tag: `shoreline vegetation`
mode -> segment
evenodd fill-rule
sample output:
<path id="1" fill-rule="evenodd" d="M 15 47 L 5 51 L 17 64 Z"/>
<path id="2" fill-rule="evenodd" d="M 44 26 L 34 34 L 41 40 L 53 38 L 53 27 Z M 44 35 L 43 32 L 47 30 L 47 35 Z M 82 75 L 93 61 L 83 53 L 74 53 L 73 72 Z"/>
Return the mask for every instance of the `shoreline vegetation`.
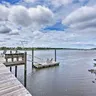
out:
<path id="1" fill-rule="evenodd" d="M 0 50 L 56 50 L 54 49 L 59 50 L 96 50 L 96 48 L 86 49 L 73 48 L 57 48 L 45 47 L 0 47 Z"/>

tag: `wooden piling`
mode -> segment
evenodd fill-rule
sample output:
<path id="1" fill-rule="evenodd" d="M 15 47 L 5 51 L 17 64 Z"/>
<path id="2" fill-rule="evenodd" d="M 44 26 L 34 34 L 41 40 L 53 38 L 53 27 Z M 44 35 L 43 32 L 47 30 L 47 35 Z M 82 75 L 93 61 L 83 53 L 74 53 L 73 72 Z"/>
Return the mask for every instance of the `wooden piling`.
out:
<path id="1" fill-rule="evenodd" d="M 17 66 L 15 66 L 15 77 L 17 77 Z"/>
<path id="2" fill-rule="evenodd" d="M 17 66 L 15 66 L 15 77 L 17 77 Z M 18 55 L 16 59 L 18 62 L 19 57 L 18 59 Z M 16 52 L 17 54 L 17 49 Z"/>
<path id="3" fill-rule="evenodd" d="M 12 73 L 12 67 L 10 65 L 10 70 Z M 12 50 L 10 50 L 10 54 L 12 54 Z M 12 59 L 12 63 L 13 61 L 13 55 L 11 59 Z"/>
<path id="4" fill-rule="evenodd" d="M 56 60 L 56 48 L 55 50 L 55 62 Z"/>
<path id="5" fill-rule="evenodd" d="M 32 49 L 32 67 L 33 69 L 34 59 L 34 49 Z"/>
<path id="6" fill-rule="evenodd" d="M 12 73 L 12 67 L 10 65 L 10 70 Z"/>
<path id="7" fill-rule="evenodd" d="M 17 66 L 15 66 L 15 77 L 17 77 Z M 16 59 L 18 62 L 18 55 Z M 17 49 L 15 53 L 18 53 Z"/>
<path id="8" fill-rule="evenodd" d="M 24 58 L 25 62 L 24 69 L 24 85 L 26 88 L 27 76 L 27 64 L 26 66 L 27 60 L 27 52 L 25 52 Z"/>

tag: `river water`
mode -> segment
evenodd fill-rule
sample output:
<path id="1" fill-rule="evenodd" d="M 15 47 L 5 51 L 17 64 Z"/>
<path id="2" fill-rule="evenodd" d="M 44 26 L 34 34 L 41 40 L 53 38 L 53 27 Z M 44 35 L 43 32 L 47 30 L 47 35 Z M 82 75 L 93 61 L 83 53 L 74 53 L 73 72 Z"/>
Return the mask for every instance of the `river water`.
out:
<path id="1" fill-rule="evenodd" d="M 32 65 L 31 62 L 28 61 L 27 64 L 27 88 L 33 96 L 96 96 L 96 82 L 95 78 L 96 78 L 95 74 L 90 74 L 92 73 L 88 72 L 88 69 L 94 68 L 96 68 L 92 66 L 94 65 L 93 62 L 94 62 L 93 59 L 96 58 L 96 51 L 92 50 L 88 51 L 90 50 L 83 51 L 85 50 L 57 50 L 57 61 L 60 62 L 60 65 L 56 67 L 49 68 L 38 70 L 32 69 Z M 54 50 L 46 50 L 42 51 L 35 51 L 35 56 L 36 56 L 43 59 L 43 61 L 47 59 L 48 58 L 54 58 Z M 23 66 L 19 66 L 21 67 L 18 67 L 18 78 L 23 84 Z M 31 60 L 31 58 L 29 55 L 33 53 L 31 51 L 28 51 L 28 58 L 26 59 Z M 41 62 L 41 60 L 35 59 L 36 62 Z M 94 83 L 91 82 L 94 81 Z M 14 74 L 14 71 L 13 72 Z"/>

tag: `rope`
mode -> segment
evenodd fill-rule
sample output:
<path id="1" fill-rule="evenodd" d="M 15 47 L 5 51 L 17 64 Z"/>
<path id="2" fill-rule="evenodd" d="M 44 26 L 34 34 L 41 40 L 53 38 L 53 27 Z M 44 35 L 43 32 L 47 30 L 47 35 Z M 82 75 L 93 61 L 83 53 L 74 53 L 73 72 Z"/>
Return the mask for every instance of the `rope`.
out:
<path id="1" fill-rule="evenodd" d="M 45 61 L 43 59 L 36 56 L 33 56 L 36 58 L 40 60 L 41 60 Z"/>
<path id="2" fill-rule="evenodd" d="M 41 64 L 39 62 L 34 62 L 32 63 L 36 63 Z M 27 61 L 32 62 L 31 60 L 27 60 Z"/>
<path id="3" fill-rule="evenodd" d="M 32 56 L 31 54 L 27 54 L 27 55 Z"/>
<path id="4" fill-rule="evenodd" d="M 35 56 L 34 57 L 40 60 L 44 61 L 42 58 Z M 31 54 L 27 54 L 27 55 L 32 56 Z"/>

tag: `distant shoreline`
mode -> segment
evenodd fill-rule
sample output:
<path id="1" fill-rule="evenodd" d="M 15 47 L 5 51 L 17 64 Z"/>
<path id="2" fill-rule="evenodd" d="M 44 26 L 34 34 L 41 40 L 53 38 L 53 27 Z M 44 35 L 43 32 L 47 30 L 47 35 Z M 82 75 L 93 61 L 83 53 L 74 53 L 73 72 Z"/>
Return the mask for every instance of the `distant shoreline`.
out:
<path id="1" fill-rule="evenodd" d="M 56 48 L 44 47 L 0 47 L 0 50 L 56 50 L 54 49 L 59 50 L 96 50 L 96 48 L 86 49 L 73 48 Z"/>

